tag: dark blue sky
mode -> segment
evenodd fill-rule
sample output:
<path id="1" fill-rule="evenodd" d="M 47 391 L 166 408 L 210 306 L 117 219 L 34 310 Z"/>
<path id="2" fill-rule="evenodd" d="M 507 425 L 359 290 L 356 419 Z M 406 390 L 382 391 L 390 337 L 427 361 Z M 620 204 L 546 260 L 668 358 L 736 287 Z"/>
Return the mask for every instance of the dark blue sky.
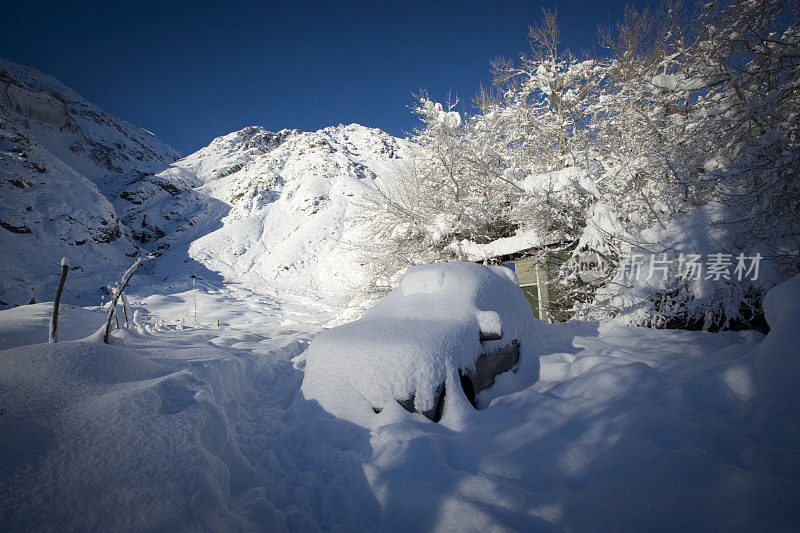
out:
<path id="1" fill-rule="evenodd" d="M 4 5 L 0 19 L 0 55 L 55 76 L 114 115 L 152 131 L 186 154 L 200 148 L 217 136 L 250 125 L 261 125 L 271 130 L 286 128 L 313 130 L 330 125 L 357 122 L 401 136 L 417 125 L 407 106 L 413 102 L 412 94 L 422 89 L 441 101 L 450 90 L 469 102 L 481 84 L 491 85 L 489 61 L 496 56 L 516 57 L 526 49 L 527 27 L 539 20 L 542 6 L 557 7 L 564 45 L 576 50 L 596 45 L 596 26 L 621 17 L 626 3 L 642 5 L 645 0 L 603 2 L 580 0 L 556 3 L 515 1 L 461 2 L 166 2 L 39 2 L 22 0 Z"/>

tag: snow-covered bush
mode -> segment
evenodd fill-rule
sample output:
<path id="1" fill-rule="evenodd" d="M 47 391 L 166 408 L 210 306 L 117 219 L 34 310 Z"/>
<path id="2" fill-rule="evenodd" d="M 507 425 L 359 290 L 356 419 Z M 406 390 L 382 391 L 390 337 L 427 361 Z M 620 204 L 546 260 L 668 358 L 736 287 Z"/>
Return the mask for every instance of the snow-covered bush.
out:
<path id="1" fill-rule="evenodd" d="M 596 131 L 592 159 L 602 164 L 597 186 L 601 202 L 609 205 L 625 230 L 605 232 L 607 241 L 616 244 L 626 254 L 669 256 L 673 266 L 659 283 L 613 282 L 602 290 L 603 304 L 581 315 L 593 318 L 624 313 L 632 322 L 657 326 L 702 327 L 709 330 L 731 327 L 757 327 L 764 322 L 760 304 L 766 290 L 797 272 L 799 264 L 800 192 L 796 176 L 800 154 L 797 113 L 800 102 L 799 28 L 797 9 L 790 2 L 713 2 L 699 8 L 672 6 L 652 17 L 629 12 L 615 34 L 606 33 L 606 42 L 614 53 L 611 82 L 602 103 L 605 109 L 592 126 Z M 763 255 L 760 277 L 754 280 L 731 276 L 685 279 L 678 270 L 680 253 L 700 255 L 706 268 L 711 266 L 708 259 L 719 254 L 733 257 Z M 589 225 L 600 226 L 590 216 Z"/>

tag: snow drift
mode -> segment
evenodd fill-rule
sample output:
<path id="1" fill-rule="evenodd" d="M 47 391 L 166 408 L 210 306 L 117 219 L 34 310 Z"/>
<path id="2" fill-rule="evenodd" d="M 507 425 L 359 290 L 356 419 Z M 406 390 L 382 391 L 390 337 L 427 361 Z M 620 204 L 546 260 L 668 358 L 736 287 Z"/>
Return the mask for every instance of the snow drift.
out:
<path id="1" fill-rule="evenodd" d="M 458 276 L 443 275 L 434 267 L 413 268 L 405 282 L 359 322 L 320 334 L 304 356 L 296 357 L 307 344 L 308 334 L 291 331 L 260 314 L 266 310 L 215 296 L 216 307 L 242 306 L 237 326 L 119 335 L 111 346 L 94 339 L 13 347 L 0 354 L 0 528 L 309 530 L 580 530 L 659 529 L 666 523 L 687 529 L 792 529 L 800 521 L 800 447 L 795 426 L 800 410 L 794 384 L 798 379 L 796 322 L 800 319 L 800 276 L 771 290 L 766 300 L 771 333 L 667 331 L 600 323 L 550 325 L 538 322 L 535 357 L 522 357 L 517 372 L 502 373 L 480 399 L 480 411 L 449 400 L 443 422 L 437 425 L 390 402 L 377 416 L 355 390 L 379 389 L 348 362 L 358 356 L 366 372 L 403 370 L 402 350 L 423 343 L 439 346 L 455 366 L 481 345 L 475 340 L 481 328 L 496 329 L 494 315 L 474 311 L 496 310 L 505 336 L 524 335 L 524 326 L 501 287 L 514 285 L 503 269 L 455 265 Z M 43 304 L 0 311 L 0 330 L 24 339 L 46 338 L 47 318 Z M 92 311 L 64 308 L 65 338 L 91 326 Z M 407 338 L 392 330 L 390 316 L 429 317 Z M 494 297 L 471 299 L 477 282 L 495 289 Z M 149 303 L 165 315 L 176 304 L 167 297 Z M 388 349 L 368 351 L 367 339 L 381 346 L 377 333 L 385 333 Z M 306 359 L 305 375 L 291 364 Z M 0 337 L 4 348 L 15 340 Z M 438 342 L 445 337 L 460 346 Z"/>

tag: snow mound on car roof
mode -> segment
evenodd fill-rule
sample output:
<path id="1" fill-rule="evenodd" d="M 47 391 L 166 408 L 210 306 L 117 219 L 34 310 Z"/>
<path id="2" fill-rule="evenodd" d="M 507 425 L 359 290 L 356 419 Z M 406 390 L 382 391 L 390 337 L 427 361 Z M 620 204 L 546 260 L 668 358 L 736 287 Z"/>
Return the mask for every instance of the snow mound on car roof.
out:
<path id="1" fill-rule="evenodd" d="M 302 389 L 305 397 L 316 400 L 332 414 L 367 427 L 374 425 L 373 408 L 382 409 L 395 400 L 414 397 L 417 411 L 426 411 L 434 406 L 437 387 L 448 378 L 455 378 L 459 369 L 474 368 L 475 360 L 483 353 L 519 341 L 521 358 L 539 356 L 532 311 L 516 282 L 515 274 L 508 268 L 466 263 L 440 263 L 412 267 L 406 273 L 399 286 L 380 301 L 359 320 L 325 331 L 316 337 L 305 355 L 306 367 Z M 482 327 L 485 333 L 503 333 L 502 339 L 480 342 Z M 456 379 L 452 386 L 448 381 L 448 391 L 458 390 Z"/>

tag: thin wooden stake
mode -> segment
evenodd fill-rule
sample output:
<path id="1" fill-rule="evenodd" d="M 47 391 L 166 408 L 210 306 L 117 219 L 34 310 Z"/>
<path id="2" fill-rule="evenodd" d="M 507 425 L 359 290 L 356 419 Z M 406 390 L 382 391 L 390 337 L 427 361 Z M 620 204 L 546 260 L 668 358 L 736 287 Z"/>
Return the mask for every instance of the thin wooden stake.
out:
<path id="1" fill-rule="evenodd" d="M 61 296 L 65 283 L 69 268 L 69 263 L 68 258 L 63 257 L 61 261 L 61 270 L 59 282 L 55 296 L 53 314 L 52 312 L 49 328 L 49 343 L 56 343 L 58 340 L 58 317 L 60 301 Z"/>

